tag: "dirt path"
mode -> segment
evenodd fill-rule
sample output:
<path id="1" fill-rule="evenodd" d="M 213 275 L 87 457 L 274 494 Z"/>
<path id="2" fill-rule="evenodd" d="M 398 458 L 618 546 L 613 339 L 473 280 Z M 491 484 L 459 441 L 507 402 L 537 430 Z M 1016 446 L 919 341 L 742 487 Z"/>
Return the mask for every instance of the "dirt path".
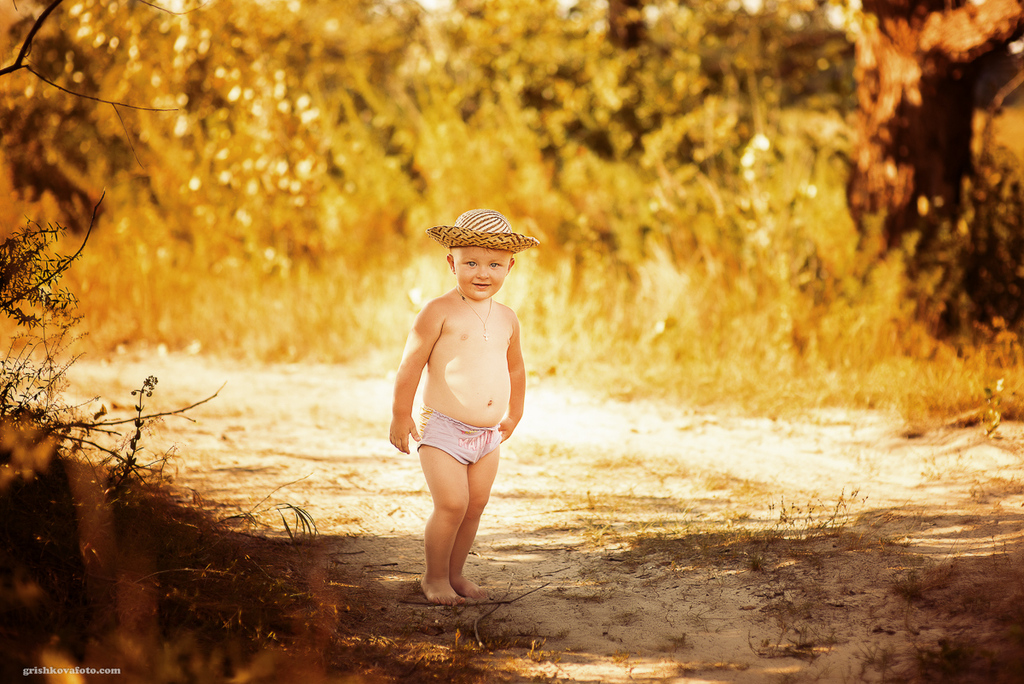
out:
<path id="1" fill-rule="evenodd" d="M 160 379 L 150 407 L 165 411 L 206 397 L 226 383 L 217 399 L 188 413 L 196 422 L 170 417 L 147 440 L 153 448 L 174 448 L 175 482 L 232 511 L 252 511 L 282 531 L 276 504 L 300 506 L 314 517 L 334 567 L 351 581 L 379 592 L 381 623 L 406 637 L 447 644 L 480 636 L 494 649 L 486 656 L 497 681 L 652 682 L 877 681 L 921 668 L 921 653 L 949 657 L 939 644 L 999 637 L 999 621 L 945 605 L 999 563 L 1017 558 L 1024 527 L 1024 439 L 1020 425 L 1002 425 L 995 441 L 974 428 L 935 431 L 918 438 L 902 437 L 899 424 L 870 413 L 820 412 L 798 422 L 707 414 L 673 406 L 602 401 L 569 389 L 533 382 L 528 395 L 527 416 L 503 451 L 503 464 L 468 569 L 499 598 L 520 598 L 491 612 L 492 603 L 455 609 L 417 605 L 423 522 L 430 504 L 416 460 L 396 452 L 387 441 L 391 385 L 387 378 L 346 367 L 304 365 L 246 366 L 196 357 L 79 361 L 70 371 L 75 395 L 97 395 L 116 414 L 130 412 L 131 392 L 150 374 Z M 929 601 L 907 602 L 920 592 L 931 592 Z"/>

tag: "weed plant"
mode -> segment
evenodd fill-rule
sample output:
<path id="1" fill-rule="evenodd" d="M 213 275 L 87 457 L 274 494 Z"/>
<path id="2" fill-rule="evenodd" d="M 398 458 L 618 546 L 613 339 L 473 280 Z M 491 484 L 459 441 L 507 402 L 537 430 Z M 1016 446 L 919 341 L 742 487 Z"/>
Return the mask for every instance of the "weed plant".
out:
<path id="1" fill-rule="evenodd" d="M 776 528 L 789 536 L 802 539 L 839 535 L 851 520 L 851 506 L 865 503 L 866 498 L 858 499 L 859 491 L 855 490 L 848 495 L 843 489 L 834 505 L 830 506 L 821 501 L 813 502 L 802 505 L 791 503 L 787 505 L 784 498 L 780 500 L 778 507 L 778 520 Z M 769 512 L 777 511 L 774 503 L 769 505 Z"/>
<path id="2" fill-rule="evenodd" d="M 131 394 L 136 398 L 135 410 L 136 414 L 132 422 L 134 428 L 124 449 L 111 453 L 116 463 L 108 468 L 112 487 L 115 491 L 122 488 L 130 479 L 142 480 L 141 473 L 152 470 L 156 465 L 164 463 L 166 459 L 156 459 L 148 463 L 140 463 L 139 459 L 143 450 L 141 443 L 143 432 L 143 428 L 146 422 L 143 414 L 144 408 L 143 398 L 151 397 L 159 380 L 154 376 L 148 376 L 139 389 L 132 390 Z"/>

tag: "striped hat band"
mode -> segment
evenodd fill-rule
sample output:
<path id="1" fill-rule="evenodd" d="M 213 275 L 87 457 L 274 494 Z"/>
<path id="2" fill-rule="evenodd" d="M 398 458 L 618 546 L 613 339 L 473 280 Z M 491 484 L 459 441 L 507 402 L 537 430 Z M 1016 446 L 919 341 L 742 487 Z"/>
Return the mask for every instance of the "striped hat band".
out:
<path id="1" fill-rule="evenodd" d="M 535 238 L 513 232 L 509 223 L 503 215 L 496 211 L 485 209 L 474 209 L 466 212 L 459 216 L 452 226 L 436 226 L 425 231 L 430 237 L 447 247 L 476 246 L 515 253 L 539 245 L 539 241 Z"/>

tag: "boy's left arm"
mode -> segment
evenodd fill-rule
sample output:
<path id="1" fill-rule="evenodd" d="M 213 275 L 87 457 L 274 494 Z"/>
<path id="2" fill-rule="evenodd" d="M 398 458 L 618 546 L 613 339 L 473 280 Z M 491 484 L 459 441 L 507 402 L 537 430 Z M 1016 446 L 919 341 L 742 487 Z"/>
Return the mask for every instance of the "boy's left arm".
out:
<path id="1" fill-rule="evenodd" d="M 515 320 L 513 331 L 507 354 L 508 369 L 510 378 L 511 390 L 507 416 L 500 422 L 500 430 L 503 441 L 507 440 L 520 422 L 524 411 L 526 383 L 526 371 L 520 343 L 519 326 L 518 320 Z"/>

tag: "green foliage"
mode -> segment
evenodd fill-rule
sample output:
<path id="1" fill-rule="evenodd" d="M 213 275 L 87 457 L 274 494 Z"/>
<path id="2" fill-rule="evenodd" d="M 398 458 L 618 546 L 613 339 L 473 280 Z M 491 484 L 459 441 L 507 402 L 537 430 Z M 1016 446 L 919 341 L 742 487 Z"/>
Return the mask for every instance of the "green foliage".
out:
<path id="1" fill-rule="evenodd" d="M 291 541 L 294 542 L 303 535 L 307 537 L 314 537 L 317 533 L 317 529 L 314 518 L 304 509 L 289 503 L 278 504 L 275 509 L 279 514 L 283 525 Z M 292 521 L 295 528 L 294 533 L 285 514 L 287 512 L 292 513 Z"/>
<path id="2" fill-rule="evenodd" d="M 14 442 L 32 445 L 40 443 L 36 431 L 56 431 L 69 414 L 59 399 L 65 383 L 65 372 L 70 363 L 65 357 L 69 333 L 76 321 L 77 298 L 59 284 L 71 265 L 80 255 L 82 248 L 70 256 L 54 253 L 54 246 L 64 232 L 62 227 L 28 221 L 24 227 L 16 230 L 0 244 L 0 313 L 4 319 L 0 329 L 11 332 L 10 344 L 0 364 L 0 418 L 8 428 L 25 438 Z"/>
<path id="3" fill-rule="evenodd" d="M 250 510 L 230 516 L 225 520 L 239 520 L 254 528 L 262 526 L 261 515 L 269 510 L 277 513 L 288 537 L 294 543 L 304 538 L 311 539 L 319 533 L 314 518 L 305 509 L 290 503 L 279 503 L 265 508 L 266 498 Z M 287 513 L 291 513 L 292 525 L 289 525 Z"/>
<path id="4" fill-rule="evenodd" d="M 65 231 L 62 227 L 50 225 L 44 226 L 29 220 L 27 225 L 0 243 L 0 312 L 12 318 L 21 326 L 35 328 L 44 324 L 45 320 L 54 318 L 67 319 L 78 303 L 76 297 L 66 289 L 55 289 L 56 283 L 75 257 L 54 256 L 50 252 L 51 247 Z"/>

